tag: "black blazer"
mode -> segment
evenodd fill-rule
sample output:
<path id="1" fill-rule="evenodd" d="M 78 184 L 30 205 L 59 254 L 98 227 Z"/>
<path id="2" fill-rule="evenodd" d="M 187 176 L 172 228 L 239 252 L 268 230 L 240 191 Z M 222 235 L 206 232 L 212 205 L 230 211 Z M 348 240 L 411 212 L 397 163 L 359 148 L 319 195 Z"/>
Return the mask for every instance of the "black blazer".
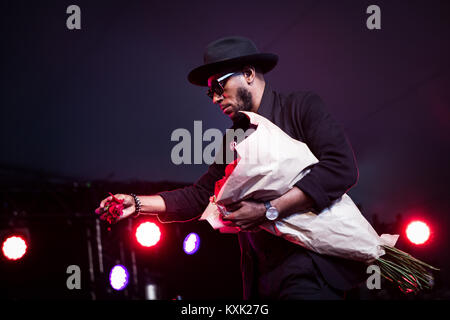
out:
<path id="1" fill-rule="evenodd" d="M 353 151 L 341 127 L 333 118 L 327 110 L 321 98 L 313 92 L 299 91 L 288 94 L 283 94 L 275 91 L 266 83 L 260 106 L 257 113 L 267 118 L 293 138 L 306 143 L 319 162 L 313 165 L 310 172 L 294 185 L 313 198 L 315 204 L 313 208 L 316 212 L 320 212 L 356 184 L 358 177 L 358 171 Z M 182 221 L 191 219 L 203 212 L 209 202 L 209 197 L 214 194 L 214 188 L 215 182 L 224 176 L 226 163 L 212 163 L 206 172 L 197 182 L 190 186 L 172 191 L 166 191 L 158 193 L 164 199 L 166 206 L 166 212 L 157 216 L 162 221 Z M 329 284 L 337 289 L 346 290 L 354 285 L 364 266 L 360 263 L 320 255 L 308 251 L 314 261 Z M 247 277 L 254 262 L 246 242 L 242 240 L 245 235 L 240 233 L 243 272 L 247 282 L 251 282 L 251 278 Z M 234 123 L 233 128 L 244 128 L 249 123 L 244 121 Z M 272 251 L 286 253 L 289 245 L 281 244 L 277 250 Z M 226 159 L 227 145 L 223 144 L 222 159 Z"/>

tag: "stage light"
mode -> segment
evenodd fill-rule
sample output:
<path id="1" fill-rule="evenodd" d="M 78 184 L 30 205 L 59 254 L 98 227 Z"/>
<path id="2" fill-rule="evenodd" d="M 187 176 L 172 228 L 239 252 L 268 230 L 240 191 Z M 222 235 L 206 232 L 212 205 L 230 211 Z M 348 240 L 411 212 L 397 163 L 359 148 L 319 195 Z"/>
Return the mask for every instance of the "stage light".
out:
<path id="1" fill-rule="evenodd" d="M 189 233 L 185 238 L 183 244 L 183 248 L 186 254 L 190 255 L 195 253 L 199 248 L 200 242 L 200 237 L 195 233 Z"/>
<path id="2" fill-rule="evenodd" d="M 146 287 L 146 300 L 156 300 L 158 299 L 157 290 L 157 285 L 153 284 L 147 284 Z"/>
<path id="3" fill-rule="evenodd" d="M 421 221 L 413 221 L 407 226 L 406 231 L 407 238 L 414 244 L 419 245 L 424 244 L 429 238 L 430 234 L 430 230 L 427 224 Z"/>
<path id="4" fill-rule="evenodd" d="M 156 245 L 159 241 L 161 237 L 161 232 L 159 228 L 155 223 L 149 222 L 145 222 L 143 223 L 142 223 L 137 227 L 135 235 L 138 242 L 140 244 L 145 247 L 150 247 Z"/>
<path id="5" fill-rule="evenodd" d="M 22 258 L 26 252 L 27 250 L 27 244 L 25 240 L 21 237 L 19 236 L 9 236 L 3 243 L 2 247 L 2 251 L 5 257 L 10 260 L 17 260 Z"/>
<path id="6" fill-rule="evenodd" d="M 122 265 L 115 265 L 111 270 L 109 278 L 111 287 L 115 290 L 122 290 L 126 287 L 128 283 L 129 275 L 127 269 Z"/>

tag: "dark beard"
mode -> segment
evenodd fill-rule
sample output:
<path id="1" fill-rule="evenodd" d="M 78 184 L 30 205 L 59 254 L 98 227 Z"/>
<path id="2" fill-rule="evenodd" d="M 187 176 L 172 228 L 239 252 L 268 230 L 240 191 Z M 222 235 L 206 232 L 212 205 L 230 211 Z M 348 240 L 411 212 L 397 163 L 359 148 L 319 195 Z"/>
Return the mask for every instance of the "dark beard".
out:
<path id="1" fill-rule="evenodd" d="M 232 119 L 233 123 L 236 124 L 244 122 L 244 123 L 249 122 L 247 117 L 243 114 L 238 111 L 251 111 L 253 106 L 252 105 L 252 94 L 246 89 L 242 87 L 241 87 L 237 89 L 238 104 L 236 107 L 236 111 Z"/>

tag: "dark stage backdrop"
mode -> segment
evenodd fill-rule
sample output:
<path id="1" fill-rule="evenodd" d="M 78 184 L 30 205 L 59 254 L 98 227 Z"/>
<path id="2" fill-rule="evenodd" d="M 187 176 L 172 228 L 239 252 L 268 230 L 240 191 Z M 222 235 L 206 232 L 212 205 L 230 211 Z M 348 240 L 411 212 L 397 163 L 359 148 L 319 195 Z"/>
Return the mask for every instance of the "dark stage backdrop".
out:
<path id="1" fill-rule="evenodd" d="M 118 225 L 109 232 L 101 225 L 106 265 L 129 257 L 134 249 L 139 274 L 138 283 L 119 293 L 112 292 L 105 283 L 106 271 L 100 272 L 93 244 L 94 270 L 90 273 L 87 248 L 97 231 L 94 210 L 109 192 L 151 193 L 187 185 L 195 181 L 207 168 L 207 163 L 175 165 L 170 154 L 176 143 L 170 135 L 180 127 L 194 133 L 194 121 L 202 121 L 202 133 L 213 127 L 223 131 L 232 124 L 207 97 L 204 89 L 189 84 L 186 78 L 189 71 L 202 63 L 203 50 L 209 42 L 223 36 L 240 35 L 252 38 L 261 51 L 279 54 L 279 64 L 265 79 L 278 91 L 311 90 L 322 96 L 329 111 L 343 127 L 352 146 L 358 163 L 359 181 L 348 193 L 378 232 L 401 233 L 400 247 L 441 268 L 434 291 L 410 299 L 448 299 L 450 282 L 449 236 L 450 123 L 449 58 L 450 4 L 447 0 L 417 1 L 316 0 L 282 1 L 1 1 L 1 40 L 2 38 L 0 133 L 0 231 L 3 236 L 15 228 L 27 229 L 31 243 L 27 255 L 18 264 L 1 259 L 2 295 L 11 298 L 143 299 L 142 286 L 153 278 L 161 284 L 161 296 L 166 300 L 178 295 L 195 298 L 241 297 L 238 242 L 235 236 L 216 233 L 204 223 L 163 224 L 165 238 L 157 250 L 143 251 L 131 242 L 127 222 Z M 428 221 L 432 231 L 432 239 L 424 246 L 412 246 L 405 240 L 404 227 L 413 217 Z M 196 255 L 188 257 L 180 250 L 179 243 L 188 230 L 198 230 L 202 237 L 202 247 Z M 66 267 L 78 263 L 82 270 L 82 290 L 75 292 L 66 289 Z M 75 3 L 81 10 L 81 29 L 68 30 L 66 9 Z M 366 10 L 373 3 L 381 9 L 381 29 L 369 30 L 366 25 L 369 15 Z M 380 299 L 397 296 L 395 292 L 369 293 L 361 289 L 352 296 Z"/>

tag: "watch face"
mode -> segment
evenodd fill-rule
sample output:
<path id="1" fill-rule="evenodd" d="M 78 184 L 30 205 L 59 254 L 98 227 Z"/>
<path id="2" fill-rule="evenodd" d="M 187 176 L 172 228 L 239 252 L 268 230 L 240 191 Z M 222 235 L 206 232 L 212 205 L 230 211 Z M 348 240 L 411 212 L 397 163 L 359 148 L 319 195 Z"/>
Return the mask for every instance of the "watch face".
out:
<path id="1" fill-rule="evenodd" d="M 275 207 L 269 207 L 271 208 L 267 209 L 266 214 L 266 218 L 270 220 L 275 220 L 278 216 L 278 212 Z"/>

